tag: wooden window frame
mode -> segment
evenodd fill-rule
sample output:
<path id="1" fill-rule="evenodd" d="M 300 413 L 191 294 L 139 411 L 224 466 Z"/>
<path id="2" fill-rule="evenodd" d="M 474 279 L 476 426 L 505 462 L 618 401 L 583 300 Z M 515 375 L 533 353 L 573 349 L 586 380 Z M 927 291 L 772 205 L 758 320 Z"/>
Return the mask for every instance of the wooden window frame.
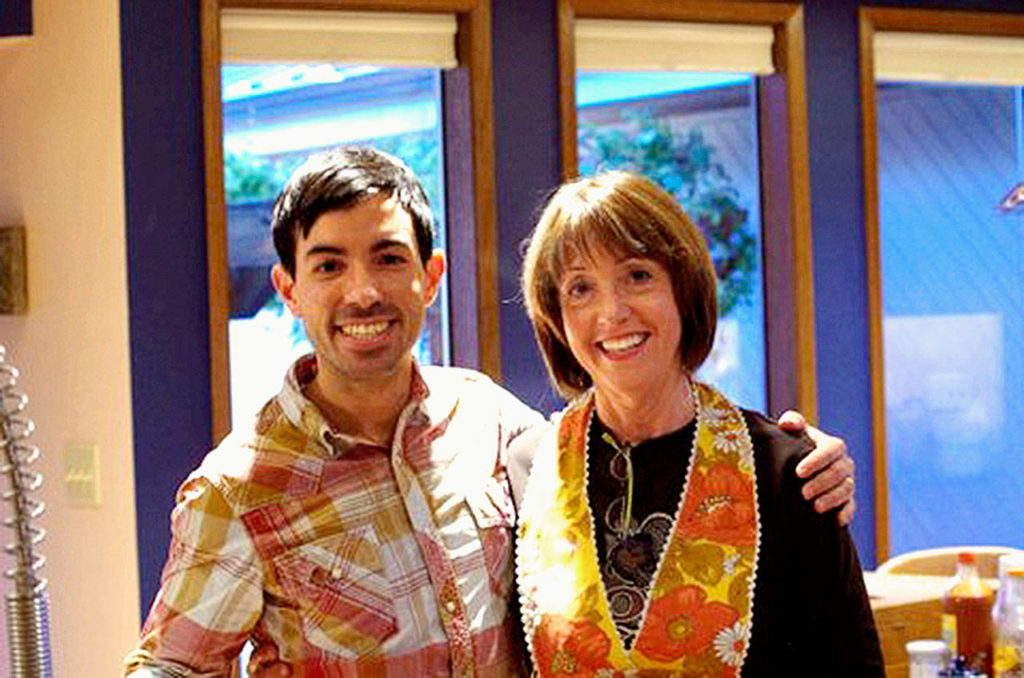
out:
<path id="1" fill-rule="evenodd" d="M 988 12 L 971 12 L 927 9 L 861 8 L 859 12 L 859 71 L 862 114 L 864 209 L 868 286 L 870 391 L 871 395 L 874 478 L 876 559 L 881 563 L 889 558 L 889 524 L 884 349 L 879 203 L 877 105 L 875 90 L 874 37 L 876 31 L 892 31 L 1024 37 L 1024 15 Z"/>
<path id="2" fill-rule="evenodd" d="M 712 3 L 702 0 L 679 0 L 670 4 L 656 0 L 635 0 L 625 4 L 614 0 L 558 0 L 558 57 L 563 179 L 572 179 L 578 174 L 574 28 L 576 18 L 751 24 L 772 26 L 775 37 L 773 52 L 776 74 L 759 78 L 758 115 L 764 244 L 766 345 L 769 410 L 797 408 L 811 421 L 817 420 L 816 359 L 814 316 L 814 289 L 810 216 L 808 138 L 802 5 L 798 4 L 722 0 Z"/>
<path id="3" fill-rule="evenodd" d="M 461 179 L 471 170 L 472 196 L 447 201 L 449 205 L 468 206 L 471 212 L 461 218 L 449 220 L 449 240 L 475 242 L 471 252 L 464 248 L 448 262 L 451 270 L 475 269 L 475 275 L 459 274 L 460 294 L 475 302 L 475 309 L 452 309 L 453 354 L 461 364 L 476 367 L 498 381 L 501 377 L 494 143 L 490 0 L 200 0 L 200 21 L 204 130 L 212 424 L 213 441 L 220 441 L 231 429 L 229 346 L 230 288 L 222 143 L 220 17 L 223 8 L 438 13 L 454 14 L 457 20 L 456 53 L 460 66 L 468 70 L 472 148 L 471 168 L 460 167 Z M 476 322 L 474 327 L 470 316 L 474 310 Z"/>

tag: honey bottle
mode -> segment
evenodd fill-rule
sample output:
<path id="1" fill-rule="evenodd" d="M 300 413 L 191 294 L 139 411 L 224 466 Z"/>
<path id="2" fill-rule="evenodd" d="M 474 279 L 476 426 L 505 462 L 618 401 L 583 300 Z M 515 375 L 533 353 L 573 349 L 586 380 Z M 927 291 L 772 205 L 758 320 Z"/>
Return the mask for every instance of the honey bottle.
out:
<path id="1" fill-rule="evenodd" d="M 983 582 L 978 573 L 975 554 L 968 552 L 960 552 L 957 558 L 957 572 L 948 588 L 944 591 L 942 601 L 942 637 L 950 648 L 953 656 L 962 656 L 968 668 L 991 676 L 993 665 L 993 646 L 992 609 L 994 598 L 994 591 Z"/>

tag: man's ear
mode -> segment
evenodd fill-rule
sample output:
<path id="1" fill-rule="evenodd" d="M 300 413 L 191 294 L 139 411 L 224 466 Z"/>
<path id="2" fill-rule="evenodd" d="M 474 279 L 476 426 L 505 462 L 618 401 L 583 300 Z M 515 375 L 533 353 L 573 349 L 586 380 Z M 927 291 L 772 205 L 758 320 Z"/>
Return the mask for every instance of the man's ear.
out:
<path id="1" fill-rule="evenodd" d="M 282 264 L 276 262 L 271 271 L 271 277 L 274 288 L 280 296 L 294 317 L 301 318 L 301 314 L 300 309 L 294 295 L 294 291 L 295 281 L 292 275 L 286 270 Z"/>
<path id="2" fill-rule="evenodd" d="M 443 277 L 445 269 L 445 260 L 443 251 L 440 249 L 434 249 L 425 266 L 426 282 L 426 306 L 433 304 L 437 297 Z"/>

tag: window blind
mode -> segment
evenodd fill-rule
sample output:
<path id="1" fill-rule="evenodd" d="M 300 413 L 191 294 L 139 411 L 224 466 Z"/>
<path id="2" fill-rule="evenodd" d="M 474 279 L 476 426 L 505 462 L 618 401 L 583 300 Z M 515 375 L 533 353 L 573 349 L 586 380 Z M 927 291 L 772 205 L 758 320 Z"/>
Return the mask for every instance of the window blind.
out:
<path id="1" fill-rule="evenodd" d="M 223 61 L 239 63 L 254 61 L 357 63 L 384 66 L 450 68 L 458 65 L 455 48 L 456 20 L 454 15 L 439 14 L 223 9 L 221 16 L 221 44 Z"/>
<path id="2" fill-rule="evenodd" d="M 734 72 L 764 74 L 773 73 L 772 47 L 774 36 L 772 27 L 764 26 L 654 21 L 584 19 L 575 21 L 576 67 L 581 70 Z"/>
<path id="3" fill-rule="evenodd" d="M 954 34 L 933 34 L 891 31 L 878 31 L 874 37 L 875 76 L 877 80 L 958 82 L 999 85 L 1024 85 L 1024 38 Z"/>

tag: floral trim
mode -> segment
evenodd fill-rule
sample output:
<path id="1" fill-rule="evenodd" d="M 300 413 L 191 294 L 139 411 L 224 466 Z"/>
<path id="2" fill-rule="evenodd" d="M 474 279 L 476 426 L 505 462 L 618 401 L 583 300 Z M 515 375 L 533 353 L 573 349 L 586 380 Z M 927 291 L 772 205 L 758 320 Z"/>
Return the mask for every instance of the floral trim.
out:
<path id="1" fill-rule="evenodd" d="M 541 676 L 601 676 L 646 669 L 671 669 L 694 675 L 738 675 L 745 660 L 753 626 L 753 600 L 760 536 L 752 442 L 741 414 L 724 396 L 704 384 L 693 385 L 698 419 L 689 467 L 670 539 L 664 550 L 647 597 L 643 619 L 633 648 L 627 652 L 613 623 L 600 573 L 587 492 L 587 431 L 595 404 L 592 392 L 566 409 L 554 439 L 547 438 L 538 451 L 524 497 L 517 552 L 517 572 L 524 628 L 534 665 Z"/>

